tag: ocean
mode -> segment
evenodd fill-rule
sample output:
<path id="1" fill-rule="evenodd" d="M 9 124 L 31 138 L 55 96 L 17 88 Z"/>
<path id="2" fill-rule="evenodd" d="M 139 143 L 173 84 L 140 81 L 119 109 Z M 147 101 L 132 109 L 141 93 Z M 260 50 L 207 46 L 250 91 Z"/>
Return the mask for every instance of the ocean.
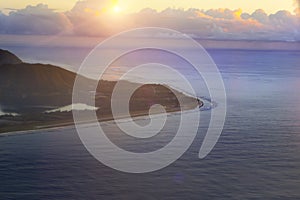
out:
<path id="1" fill-rule="evenodd" d="M 0 199 L 142 199 L 296 199 L 300 199 L 300 105 L 300 51 L 292 51 L 208 49 L 208 51 L 220 70 L 225 86 L 227 98 L 227 114 L 224 128 L 218 142 L 210 154 L 203 159 L 198 159 L 198 153 L 208 126 L 211 109 L 201 111 L 201 120 L 197 136 L 188 150 L 175 162 L 161 170 L 143 174 L 130 174 L 114 170 L 100 163 L 90 155 L 82 144 L 73 126 L 54 129 L 34 131 L 24 134 L 12 135 L 0 137 Z M 132 151 L 152 151 L 157 148 L 163 147 L 173 136 L 180 117 L 180 113 L 175 113 L 168 116 L 171 120 L 155 139 L 142 142 L 120 135 L 114 122 L 105 122 L 101 125 L 107 130 L 110 139 L 123 148 Z M 16 51 L 17 55 L 29 58 L 29 52 L 19 47 L 13 47 L 9 50 Z M 180 68 L 193 80 L 195 74 L 184 68 Z M 208 97 L 207 91 L 199 89 L 196 93 L 200 96 Z M 61 63 L 64 57 L 62 56 L 53 62 Z M 67 49 L 65 55 L 77 57 L 77 53 L 70 55 Z M 135 120 L 142 122 L 148 119 L 142 117 Z M 32 59 L 42 60 L 37 53 L 37 57 Z M 83 50 L 82 55 L 86 54 L 88 50 Z M 73 64 L 70 62 L 65 65 Z"/>

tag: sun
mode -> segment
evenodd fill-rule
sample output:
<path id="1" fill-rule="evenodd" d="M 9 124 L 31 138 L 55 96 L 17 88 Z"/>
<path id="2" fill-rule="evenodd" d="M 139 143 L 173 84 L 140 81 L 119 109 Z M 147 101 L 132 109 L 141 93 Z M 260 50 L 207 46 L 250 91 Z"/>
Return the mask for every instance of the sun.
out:
<path id="1" fill-rule="evenodd" d="M 121 8 L 117 5 L 113 7 L 113 12 L 118 13 L 121 11 Z"/>

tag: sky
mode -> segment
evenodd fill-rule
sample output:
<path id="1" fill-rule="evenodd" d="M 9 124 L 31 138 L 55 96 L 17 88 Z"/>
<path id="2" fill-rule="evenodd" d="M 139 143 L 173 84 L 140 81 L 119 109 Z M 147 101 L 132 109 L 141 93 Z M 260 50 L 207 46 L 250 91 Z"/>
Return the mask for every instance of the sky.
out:
<path id="1" fill-rule="evenodd" d="M 107 37 L 120 32 L 134 28 L 148 27 L 151 26 L 174 29 L 195 38 L 204 39 L 233 40 L 245 40 L 300 41 L 300 17 L 299 0 L 245 0 L 241 1 L 233 0 L 80 0 L 6 0 L 0 0 L 0 35 L 55 35 L 89 37 Z"/>
<path id="2" fill-rule="evenodd" d="M 169 7 L 174 8 L 181 8 L 185 9 L 192 8 L 206 9 L 217 8 L 223 8 L 236 9 L 240 8 L 246 12 L 253 12 L 257 9 L 262 9 L 269 14 L 274 13 L 280 10 L 287 10 L 293 12 L 295 8 L 294 1 L 292 0 L 228 0 L 119 0 L 118 3 L 121 10 L 128 13 L 133 12 L 137 12 L 145 7 L 149 7 L 160 11 L 164 9 Z M 8 0 L 0 0 L 0 9 L 5 12 L 9 12 L 9 9 L 4 8 L 20 9 L 25 7 L 28 5 L 35 5 L 41 3 L 47 4 L 51 8 L 55 9 L 59 11 L 66 11 L 71 9 L 75 4 L 78 0 Z"/>

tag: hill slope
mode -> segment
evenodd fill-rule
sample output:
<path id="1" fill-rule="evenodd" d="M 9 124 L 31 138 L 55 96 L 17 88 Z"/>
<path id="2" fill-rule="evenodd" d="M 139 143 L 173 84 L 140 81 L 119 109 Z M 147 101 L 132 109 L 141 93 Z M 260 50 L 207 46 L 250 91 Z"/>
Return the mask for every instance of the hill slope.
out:
<path id="1" fill-rule="evenodd" d="M 48 113 L 47 110 L 59 110 L 58 108 L 70 105 L 72 104 L 72 95 L 73 87 L 77 74 L 56 66 L 51 65 L 20 63 L 21 60 L 9 53 L 5 52 L 4 54 L 9 56 L 0 56 L 0 86 L 0 106 L 1 110 L 7 113 L 18 113 L 18 116 L 14 116 L 4 115 L 0 116 L 0 132 L 4 132 L 20 130 L 32 129 L 50 126 L 57 126 L 57 124 L 73 124 L 73 117 L 71 112 L 60 112 Z M 152 105 L 157 104 L 164 106 L 165 110 L 168 112 L 190 109 L 200 106 L 196 98 L 189 97 L 178 91 L 170 90 L 167 86 L 156 84 L 149 84 L 143 85 L 126 81 L 122 81 L 122 87 L 121 92 L 127 93 L 129 87 L 135 86 L 137 89 L 132 96 L 129 102 L 129 114 L 133 116 L 148 115 L 149 110 Z M 90 98 L 95 101 L 95 106 L 100 109 L 96 110 L 97 116 L 100 121 L 113 119 L 111 105 L 111 98 L 116 82 L 100 80 L 97 84 L 95 81 L 79 75 L 82 88 L 81 93 L 85 99 Z M 130 117 L 125 113 L 120 112 L 117 117 Z M 179 102 L 176 96 L 180 98 L 184 103 L 183 107 L 180 107 Z M 96 84 L 98 87 L 94 93 L 91 86 Z M 123 101 L 122 95 L 119 101 Z M 78 104 L 84 102 L 74 102 Z M 79 111 L 82 112 L 91 112 L 89 111 Z"/>
<path id="2" fill-rule="evenodd" d="M 17 56 L 6 50 L 4 50 L 0 49 L 0 65 L 5 64 L 17 64 L 22 63 L 22 60 L 17 57 Z"/>
<path id="3" fill-rule="evenodd" d="M 72 104 L 72 92 L 75 79 L 77 74 L 59 67 L 51 65 L 37 64 L 19 63 L 20 60 L 12 54 L 6 51 L 1 50 L 5 54 L 10 55 L 14 59 L 11 59 L 12 62 L 16 62 L 16 64 L 7 64 L 8 58 L 4 56 L 0 57 L 0 63 L 6 63 L 0 65 L 0 105 L 3 111 L 21 113 L 42 113 L 51 108 L 56 108 Z M 180 109 L 178 106 L 178 101 L 173 92 L 163 85 L 150 84 L 152 85 L 145 85 L 136 91 L 130 101 L 132 110 L 141 111 L 146 111 L 150 108 L 151 104 L 161 104 L 168 108 L 175 108 Z M 96 98 L 96 107 L 101 107 L 101 113 L 104 115 L 112 113 L 110 105 L 112 92 L 116 83 L 111 81 L 99 81 L 96 93 L 96 97 L 93 97 L 89 89 L 85 89 L 92 85 L 95 85 L 95 80 L 93 80 L 80 76 L 80 80 L 85 90 L 80 91 L 88 98 Z M 187 104 L 198 104 L 195 98 L 188 97 L 178 91 L 174 91 L 187 100 Z M 125 81 L 122 84 L 124 88 L 123 91 L 127 91 L 131 84 L 138 84 Z"/>
<path id="4" fill-rule="evenodd" d="M 21 63 L 19 64 L 4 64 L 0 66 L 0 104 L 5 109 L 9 109 L 13 111 L 23 110 L 23 109 L 34 106 L 62 106 L 71 104 L 72 90 L 76 74 L 61 68 L 52 65 L 34 64 Z M 82 78 L 86 84 L 89 84 L 92 80 Z"/>

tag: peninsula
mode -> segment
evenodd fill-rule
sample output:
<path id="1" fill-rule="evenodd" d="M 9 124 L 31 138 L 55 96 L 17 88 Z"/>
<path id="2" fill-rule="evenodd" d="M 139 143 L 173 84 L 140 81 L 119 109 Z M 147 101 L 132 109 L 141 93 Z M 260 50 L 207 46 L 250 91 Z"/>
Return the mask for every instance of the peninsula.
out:
<path id="1" fill-rule="evenodd" d="M 0 49 L 0 133 L 16 131 L 29 130 L 69 125 L 73 125 L 73 116 L 71 110 L 65 109 L 72 106 L 72 94 L 74 82 L 77 74 L 54 65 L 24 63 L 16 56 L 8 51 Z M 126 81 L 123 81 L 122 86 L 124 91 L 133 84 L 137 84 L 138 88 L 131 97 L 129 104 L 129 112 L 131 116 L 121 116 L 124 117 L 130 117 L 148 115 L 150 107 L 155 104 L 162 105 L 168 113 L 183 110 L 193 109 L 204 104 L 200 100 L 195 97 L 188 96 L 181 92 L 176 90 L 170 90 L 166 85 L 154 84 L 149 84 L 143 85 Z M 95 98 L 95 106 L 93 111 L 91 105 L 82 105 L 77 101 L 78 105 L 85 106 L 88 108 L 76 112 L 96 112 L 99 121 L 113 120 L 111 108 L 111 97 L 116 81 L 101 80 L 97 83 L 98 87 L 94 93 L 82 90 L 82 93 L 88 98 Z M 81 76 L 80 79 L 86 89 L 97 81 Z M 180 98 L 184 105 L 180 107 L 179 102 L 176 96 Z"/>

